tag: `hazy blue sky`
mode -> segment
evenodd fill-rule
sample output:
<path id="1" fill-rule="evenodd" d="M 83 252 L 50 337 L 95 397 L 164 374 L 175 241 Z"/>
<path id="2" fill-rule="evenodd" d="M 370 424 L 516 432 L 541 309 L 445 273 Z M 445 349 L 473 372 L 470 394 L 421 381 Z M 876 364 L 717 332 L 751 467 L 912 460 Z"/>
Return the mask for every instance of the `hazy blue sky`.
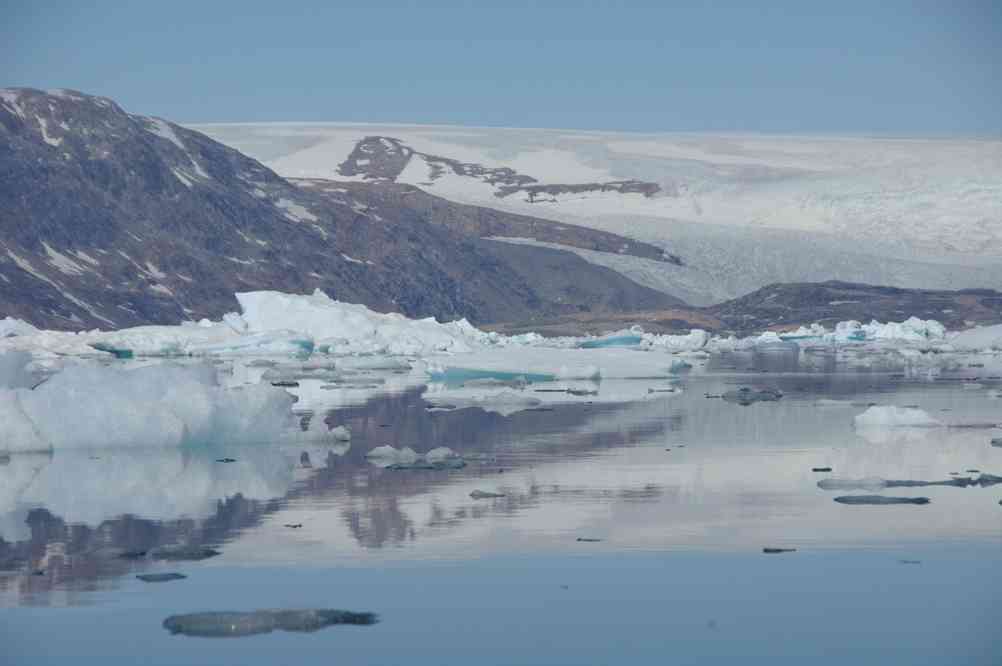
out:
<path id="1" fill-rule="evenodd" d="M 751 3 L 591 2 L 564 3 L 480 2 L 214 2 L 53 2 L 41 0 L 4 3 L 0 28 L 0 85 L 74 88 L 115 98 L 129 110 L 185 121 L 341 120 L 636 130 L 716 130 L 979 134 L 1002 134 L 1002 2 L 762 2 L 757 9 Z"/>

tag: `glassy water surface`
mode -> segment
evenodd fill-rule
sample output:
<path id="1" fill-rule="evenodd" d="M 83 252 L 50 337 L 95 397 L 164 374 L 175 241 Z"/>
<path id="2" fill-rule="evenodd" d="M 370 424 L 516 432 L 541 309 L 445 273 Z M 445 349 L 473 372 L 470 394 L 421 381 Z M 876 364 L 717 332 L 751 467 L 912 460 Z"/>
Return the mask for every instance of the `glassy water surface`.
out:
<path id="1" fill-rule="evenodd" d="M 997 638 L 1002 582 L 1002 452 L 991 440 L 1002 435 L 998 379 L 974 378 L 977 369 L 933 376 L 796 368 L 779 359 L 715 357 L 706 372 L 670 382 L 609 381 L 582 388 L 575 400 L 494 410 L 447 405 L 450 393 L 420 386 L 391 389 L 357 400 L 300 386 L 304 416 L 351 427 L 351 444 L 72 451 L 0 459 L 0 636 L 8 663 L 131 663 L 170 664 L 272 664 L 330 662 L 361 664 L 568 664 L 771 663 L 777 658 L 835 664 L 1002 664 L 1002 643 Z M 364 454 L 383 443 L 423 452 L 444 445 L 464 456 L 466 467 L 453 470 L 394 470 L 372 464 Z M 918 428 L 856 427 L 853 420 L 871 404 L 918 407 L 944 425 Z M 783 392 L 781 399 L 744 404 L 719 398 L 743 387 Z M 839 496 L 928 498 L 928 504 L 854 505 L 834 501 Z M 375 614 L 374 623 L 353 616 L 268 614 L 274 609 L 332 609 Z M 177 580 L 145 582 L 136 575 L 181 573 Z M 558 383 L 529 385 L 528 392 L 566 388 Z"/>

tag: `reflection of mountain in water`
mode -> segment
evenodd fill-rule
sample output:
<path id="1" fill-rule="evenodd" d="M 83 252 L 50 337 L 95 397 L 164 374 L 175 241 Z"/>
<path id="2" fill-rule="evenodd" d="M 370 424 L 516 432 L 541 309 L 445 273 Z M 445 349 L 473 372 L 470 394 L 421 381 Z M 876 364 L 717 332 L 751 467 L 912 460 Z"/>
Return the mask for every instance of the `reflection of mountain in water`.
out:
<path id="1" fill-rule="evenodd" d="M 605 430 L 585 428 L 586 423 L 629 411 L 629 405 L 570 405 L 551 412 L 521 412 L 505 416 L 475 408 L 430 412 L 418 390 L 376 398 L 367 405 L 329 413 L 326 422 L 349 425 L 353 433 L 352 447 L 341 457 L 314 447 L 310 452 L 311 469 L 293 469 L 302 452 L 261 447 L 214 451 L 154 450 L 59 452 L 53 455 L 13 456 L 0 472 L 0 590 L 15 588 L 20 595 L 39 593 L 62 585 L 77 590 L 96 589 L 98 581 L 149 567 L 149 559 L 137 555 L 167 544 L 223 546 L 292 502 L 306 500 L 341 504 L 340 516 L 355 540 L 366 549 L 416 540 L 422 529 L 440 530 L 491 513 L 515 513 L 537 505 L 545 495 L 573 490 L 537 489 L 418 524 L 400 507 L 403 500 L 433 492 L 457 478 L 484 477 L 492 480 L 527 463 L 510 453 L 518 448 L 544 446 L 558 434 L 561 448 L 569 457 L 623 445 L 659 433 L 665 422 L 641 421 Z M 445 445 L 470 458 L 471 463 L 464 472 L 386 470 L 370 465 L 364 457 L 368 450 L 384 443 L 424 450 Z M 220 463 L 224 454 L 236 462 Z"/>

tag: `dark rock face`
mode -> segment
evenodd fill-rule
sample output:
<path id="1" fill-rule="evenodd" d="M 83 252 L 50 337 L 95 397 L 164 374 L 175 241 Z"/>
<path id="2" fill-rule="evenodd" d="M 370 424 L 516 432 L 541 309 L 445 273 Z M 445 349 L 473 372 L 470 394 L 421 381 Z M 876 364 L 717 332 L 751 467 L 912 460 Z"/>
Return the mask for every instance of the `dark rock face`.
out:
<path id="1" fill-rule="evenodd" d="M 904 320 L 911 316 L 938 320 L 950 329 L 961 329 L 973 324 L 993 324 L 1002 321 L 1002 292 L 984 289 L 941 291 L 896 288 L 831 281 L 822 283 L 796 283 L 771 285 L 742 297 L 704 309 L 722 322 L 722 328 L 742 332 L 789 328 L 816 322 L 831 328 L 839 321 L 854 320 L 868 322 L 874 319 L 883 322 Z"/>
<path id="2" fill-rule="evenodd" d="M 661 186 L 656 183 L 636 180 L 624 180 L 604 182 L 557 184 L 539 184 L 535 178 L 506 167 L 493 168 L 414 150 L 397 138 L 386 136 L 368 136 L 359 142 L 345 161 L 338 166 L 338 172 L 345 176 L 361 176 L 371 181 L 392 182 L 401 174 L 415 155 L 421 158 L 429 165 L 429 185 L 448 172 L 460 176 L 476 179 L 495 187 L 495 197 L 519 196 L 528 203 L 539 203 L 556 200 L 557 196 L 563 194 L 579 194 L 593 192 L 613 192 L 621 194 L 640 194 L 649 198 L 661 191 Z"/>
<path id="3" fill-rule="evenodd" d="M 622 311 L 621 298 L 601 295 L 625 291 L 646 308 L 671 307 L 677 300 L 587 263 L 563 258 L 561 267 L 545 269 L 551 255 L 540 251 L 534 270 L 510 264 L 506 255 L 464 232 L 461 210 L 451 224 L 439 223 L 396 201 L 369 202 L 377 196 L 349 190 L 335 195 L 298 187 L 251 159 L 196 132 L 159 119 L 128 114 L 110 100 L 70 91 L 7 89 L 0 92 L 0 316 L 15 316 L 42 327 L 67 329 L 108 328 L 219 316 L 238 307 L 232 293 L 265 288 L 304 294 L 320 287 L 332 297 L 410 316 L 466 317 L 475 323 L 520 320 L 578 312 L 582 306 Z M 565 282 L 601 285 L 568 293 L 542 293 L 526 276 L 553 277 Z"/>
<path id="4" fill-rule="evenodd" d="M 430 223 L 448 228 L 460 234 L 481 238 L 502 237 L 531 238 L 535 240 L 590 250 L 628 255 L 682 266 L 681 258 L 664 252 L 661 248 L 612 233 L 515 214 L 490 208 L 455 203 L 427 193 L 417 187 L 380 180 L 369 182 L 341 182 L 319 179 L 291 179 L 294 183 L 302 187 L 337 199 L 347 193 L 374 211 L 385 210 L 396 214 L 411 213 Z M 563 188 L 579 186 L 539 186 Z"/>

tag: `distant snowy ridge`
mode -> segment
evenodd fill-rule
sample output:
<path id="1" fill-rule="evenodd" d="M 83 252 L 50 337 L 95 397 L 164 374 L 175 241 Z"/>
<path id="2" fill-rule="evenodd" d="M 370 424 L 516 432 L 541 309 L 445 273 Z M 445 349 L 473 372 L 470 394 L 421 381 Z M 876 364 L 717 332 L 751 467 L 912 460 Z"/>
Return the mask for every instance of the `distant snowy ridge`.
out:
<path id="1" fill-rule="evenodd" d="M 285 176 L 393 181 L 413 185 L 448 199 L 607 231 L 652 244 L 683 258 L 684 269 L 572 248 L 585 258 L 696 305 L 706 305 L 742 295 L 771 283 L 837 280 L 925 289 L 998 288 L 1002 285 L 1002 140 L 673 134 L 642 135 L 623 133 L 452 127 L 281 124 L 204 126 L 201 130 L 260 159 Z M 651 184 L 639 190 L 598 186 L 617 182 Z"/>

